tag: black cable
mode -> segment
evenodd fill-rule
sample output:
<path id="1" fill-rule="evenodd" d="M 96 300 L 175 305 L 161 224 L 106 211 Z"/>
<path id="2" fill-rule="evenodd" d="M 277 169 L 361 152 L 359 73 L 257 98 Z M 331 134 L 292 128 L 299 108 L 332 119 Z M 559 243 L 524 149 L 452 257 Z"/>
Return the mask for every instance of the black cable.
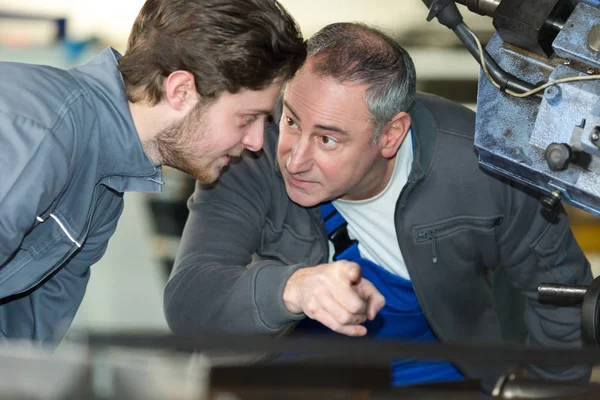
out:
<path id="1" fill-rule="evenodd" d="M 484 50 L 483 55 L 486 65 L 492 77 L 500 86 L 502 91 L 509 90 L 519 93 L 527 92 L 537 87 L 516 77 L 504 71 L 489 54 L 488 52 Z M 476 42 L 472 36 L 470 31 L 464 22 L 460 22 L 453 31 L 477 61 L 481 64 L 480 59 L 479 50 Z M 543 93 L 539 92 L 532 95 L 529 97 L 534 97 L 540 100 L 543 98 Z"/>

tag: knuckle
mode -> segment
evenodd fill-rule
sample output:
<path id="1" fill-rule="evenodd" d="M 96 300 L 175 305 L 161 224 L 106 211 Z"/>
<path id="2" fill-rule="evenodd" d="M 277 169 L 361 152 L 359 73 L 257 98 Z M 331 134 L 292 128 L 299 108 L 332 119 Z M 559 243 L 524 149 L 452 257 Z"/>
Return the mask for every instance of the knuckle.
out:
<path id="1" fill-rule="evenodd" d="M 330 278 L 329 277 L 329 272 L 330 271 L 326 270 L 317 275 L 316 284 L 315 288 L 318 288 L 325 284 Z"/>
<path id="2" fill-rule="evenodd" d="M 311 318 L 320 322 L 323 322 L 323 314 L 322 310 L 316 310 L 313 314 Z"/>
<path id="3" fill-rule="evenodd" d="M 350 305 L 349 306 L 349 311 L 354 314 L 358 314 L 362 312 L 363 308 L 364 308 L 362 303 L 360 302 L 356 302 Z"/>
<path id="4" fill-rule="evenodd" d="M 352 322 L 352 316 L 348 313 L 342 313 L 338 318 L 338 322 L 342 325 L 346 325 Z"/>
<path id="5" fill-rule="evenodd" d="M 305 313 L 315 315 L 319 312 L 320 308 L 317 302 L 313 300 L 312 300 L 310 301 L 309 301 L 305 308 Z"/>

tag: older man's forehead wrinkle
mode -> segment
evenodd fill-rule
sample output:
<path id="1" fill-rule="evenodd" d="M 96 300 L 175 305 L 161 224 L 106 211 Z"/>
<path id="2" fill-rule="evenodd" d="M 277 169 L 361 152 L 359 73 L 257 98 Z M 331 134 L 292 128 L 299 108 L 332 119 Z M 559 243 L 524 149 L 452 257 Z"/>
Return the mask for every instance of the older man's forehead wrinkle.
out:
<path id="1" fill-rule="evenodd" d="M 305 95 L 303 90 L 295 84 L 291 84 L 286 91 L 284 98 L 284 105 L 297 120 L 305 124 L 310 123 L 311 127 L 319 129 L 337 132 L 347 134 L 346 127 L 350 121 L 356 121 L 357 115 L 352 111 L 343 106 L 342 101 L 333 101 L 323 104 L 312 100 L 309 95 Z M 344 93 L 334 93 L 327 97 L 333 97 L 332 101 L 337 98 L 343 100 Z M 370 116 L 365 116 L 365 120 L 370 120 Z"/>

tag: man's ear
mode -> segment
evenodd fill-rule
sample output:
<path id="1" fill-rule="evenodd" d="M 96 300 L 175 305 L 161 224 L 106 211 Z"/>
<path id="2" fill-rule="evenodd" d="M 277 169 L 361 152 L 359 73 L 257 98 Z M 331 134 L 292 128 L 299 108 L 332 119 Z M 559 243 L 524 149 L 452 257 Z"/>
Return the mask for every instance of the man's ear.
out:
<path id="1" fill-rule="evenodd" d="M 394 157 L 410 129 L 411 121 L 409 114 L 405 112 L 399 112 L 386 127 L 379 140 L 379 144 L 381 147 L 381 153 L 383 157 L 388 159 Z"/>
<path id="2" fill-rule="evenodd" d="M 199 96 L 196 90 L 194 75 L 188 71 L 178 70 L 171 73 L 165 80 L 163 86 L 165 100 L 170 104 L 172 108 L 178 111 L 185 111 L 189 108 L 193 108 L 197 102 Z"/>

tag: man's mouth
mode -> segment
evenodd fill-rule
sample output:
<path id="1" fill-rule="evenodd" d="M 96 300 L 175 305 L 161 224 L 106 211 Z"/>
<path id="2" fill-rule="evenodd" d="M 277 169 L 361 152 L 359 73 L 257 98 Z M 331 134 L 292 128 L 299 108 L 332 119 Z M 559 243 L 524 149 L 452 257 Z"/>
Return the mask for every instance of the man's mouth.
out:
<path id="1" fill-rule="evenodd" d="M 289 175 L 290 179 L 290 183 L 300 188 L 307 188 L 313 185 L 315 183 L 314 182 L 301 179 L 294 177 L 294 175 L 290 174 Z"/>
<path id="2" fill-rule="evenodd" d="M 243 147 L 241 148 L 236 148 L 226 154 L 230 157 L 235 158 L 241 157 L 245 149 Z"/>

